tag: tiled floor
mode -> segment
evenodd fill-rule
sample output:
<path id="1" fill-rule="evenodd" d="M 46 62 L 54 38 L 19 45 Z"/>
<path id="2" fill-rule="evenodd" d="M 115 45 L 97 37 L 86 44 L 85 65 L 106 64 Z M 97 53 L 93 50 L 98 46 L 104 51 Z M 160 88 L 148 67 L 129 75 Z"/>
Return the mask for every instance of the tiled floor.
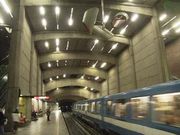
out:
<path id="1" fill-rule="evenodd" d="M 47 121 L 45 116 L 41 118 L 37 119 L 39 120 L 37 121 L 30 122 L 32 123 L 26 127 L 20 128 L 18 130 L 16 134 L 17 135 L 69 135 L 68 132 L 67 128 L 65 124 L 64 120 L 60 111 L 55 111 L 51 113 L 50 120 L 52 121 Z"/>

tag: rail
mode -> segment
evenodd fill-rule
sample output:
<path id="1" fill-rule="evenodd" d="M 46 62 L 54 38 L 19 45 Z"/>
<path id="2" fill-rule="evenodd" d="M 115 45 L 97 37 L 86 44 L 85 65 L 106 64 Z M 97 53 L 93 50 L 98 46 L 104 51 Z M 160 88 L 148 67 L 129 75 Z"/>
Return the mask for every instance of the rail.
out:
<path id="1" fill-rule="evenodd" d="M 82 121 L 71 115 L 73 114 L 69 113 L 63 113 L 63 117 L 64 119 L 69 132 L 69 135 L 101 135 L 100 133 L 88 125 Z"/>

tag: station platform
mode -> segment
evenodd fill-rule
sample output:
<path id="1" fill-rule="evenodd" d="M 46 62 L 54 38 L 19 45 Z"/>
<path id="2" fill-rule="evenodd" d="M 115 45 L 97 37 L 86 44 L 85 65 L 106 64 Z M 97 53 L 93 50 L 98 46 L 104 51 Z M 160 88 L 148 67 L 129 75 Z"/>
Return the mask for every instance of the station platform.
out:
<path id="1" fill-rule="evenodd" d="M 47 121 L 45 114 L 44 117 L 40 117 L 37 121 L 32 121 L 28 126 L 24 127 L 18 128 L 18 130 L 16 134 L 17 135 L 51 135 L 49 134 L 54 135 L 69 135 L 68 130 L 67 128 L 63 117 L 61 111 L 58 110 L 56 111 L 51 112 L 50 121 Z"/>

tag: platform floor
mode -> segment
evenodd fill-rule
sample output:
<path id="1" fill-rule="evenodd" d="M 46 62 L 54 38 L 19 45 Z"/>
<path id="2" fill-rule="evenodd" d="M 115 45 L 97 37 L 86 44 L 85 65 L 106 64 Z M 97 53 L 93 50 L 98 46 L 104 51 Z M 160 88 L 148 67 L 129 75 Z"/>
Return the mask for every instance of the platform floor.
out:
<path id="1" fill-rule="evenodd" d="M 69 135 L 68 131 L 63 118 L 62 115 L 61 111 L 57 110 L 59 111 L 54 111 L 52 112 L 50 117 L 50 121 L 48 121 L 46 120 L 46 116 L 40 118 L 36 121 L 31 122 L 28 126 L 19 128 L 16 134 L 17 135 Z"/>

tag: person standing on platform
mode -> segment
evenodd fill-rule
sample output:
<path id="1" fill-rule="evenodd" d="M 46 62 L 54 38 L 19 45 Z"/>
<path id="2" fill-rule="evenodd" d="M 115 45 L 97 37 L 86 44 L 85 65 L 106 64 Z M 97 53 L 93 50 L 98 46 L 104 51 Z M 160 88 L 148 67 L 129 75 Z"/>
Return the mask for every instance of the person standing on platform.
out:
<path id="1" fill-rule="evenodd" d="M 46 112 L 47 117 L 47 121 L 50 121 L 50 112 L 51 114 L 50 109 L 49 107 Z"/>
<path id="2" fill-rule="evenodd" d="M 12 114 L 13 122 L 14 122 L 13 133 L 17 133 L 16 132 L 18 128 L 18 125 L 20 121 L 19 112 L 17 108 Z"/>
<path id="3" fill-rule="evenodd" d="M 0 135 L 4 135 L 4 125 L 6 121 L 6 118 L 1 108 L 0 110 Z"/>

